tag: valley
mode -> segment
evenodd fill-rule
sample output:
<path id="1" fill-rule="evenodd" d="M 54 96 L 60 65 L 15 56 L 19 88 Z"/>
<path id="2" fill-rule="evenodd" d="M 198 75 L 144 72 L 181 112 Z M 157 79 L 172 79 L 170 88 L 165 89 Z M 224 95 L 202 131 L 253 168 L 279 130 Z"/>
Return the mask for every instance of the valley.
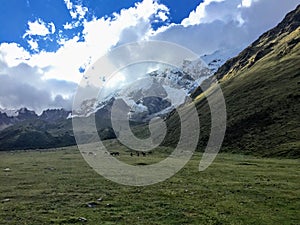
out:
<path id="1" fill-rule="evenodd" d="M 228 224 L 233 225 L 248 224 L 299 225 L 300 219 L 300 19 L 300 5 L 286 15 L 280 23 L 251 41 L 246 36 L 251 35 L 256 37 L 253 29 L 257 24 L 256 12 L 260 4 L 270 4 L 269 9 L 282 6 L 260 1 L 203 1 L 190 15 L 204 14 L 193 20 L 186 18 L 178 25 L 169 20 L 169 9 L 158 1 L 143 0 L 131 7 L 100 18 L 94 17 L 94 11 L 70 1 L 65 1 L 64 10 L 73 17 L 71 22 L 64 21 L 62 27 L 70 32 L 69 37 L 61 30 L 56 33 L 54 23 L 44 23 L 39 19 L 34 22 L 27 22 L 29 26 L 40 28 L 41 35 L 37 35 L 28 28 L 22 37 L 31 48 L 26 50 L 19 44 L 0 43 L 0 79 L 5 85 L 1 86 L 0 111 L 0 224 L 23 225 L 75 224 L 108 225 L 112 224 L 163 225 L 203 224 L 214 225 Z M 184 35 L 192 34 L 188 39 L 178 34 L 180 40 L 191 40 L 196 48 L 205 39 L 209 51 L 203 55 L 197 54 L 197 59 L 184 59 L 178 68 L 155 67 L 150 63 L 141 75 L 136 73 L 141 66 L 135 67 L 127 78 L 121 72 L 117 78 L 123 84 L 115 89 L 111 88 L 118 83 L 108 83 L 108 90 L 102 98 L 82 98 L 77 108 L 70 109 L 70 103 L 77 84 L 69 71 L 82 75 L 89 91 L 93 92 L 93 87 L 84 72 L 94 59 L 88 54 L 102 51 L 96 40 L 109 39 L 107 51 L 123 43 L 121 38 L 139 36 L 137 25 L 148 31 L 139 38 L 147 39 L 154 35 L 178 29 Z M 107 22 L 112 26 L 125 14 L 129 16 L 145 4 L 158 12 L 143 18 L 134 13 L 136 25 L 123 28 L 114 28 L 112 32 L 101 31 L 101 26 Z M 226 133 L 213 143 L 209 143 L 211 130 L 224 131 L 222 126 L 213 126 L 212 106 L 217 111 L 215 121 L 222 121 L 222 102 L 216 95 L 217 86 L 221 87 L 226 107 Z M 129 186 L 100 175 L 95 171 L 106 168 L 105 173 L 126 180 L 129 176 L 123 168 L 134 170 L 135 175 L 129 177 L 136 185 L 140 176 L 147 181 L 141 185 Z M 167 161 L 162 170 L 173 172 L 162 182 L 148 182 L 148 176 L 141 175 L 143 170 L 150 168 L 152 177 L 160 173 L 154 165 Z M 205 154 L 206 147 L 213 149 L 218 141 L 223 142 L 220 151 L 206 154 L 214 159 L 207 169 L 199 172 L 199 162 Z M 119 137 L 124 130 L 138 138 L 137 148 L 124 144 Z M 224 37 L 212 37 L 220 32 L 216 28 L 208 38 L 205 33 L 207 26 L 215 26 L 224 32 Z M 63 60 L 63 69 L 56 68 L 61 52 L 70 51 Z M 48 51 L 40 48 L 35 36 L 41 36 Z M 56 51 L 49 47 L 50 40 L 55 40 L 60 47 Z M 189 161 L 181 167 L 176 167 L 186 155 L 191 156 Z M 106 74 L 95 73 L 98 81 L 105 82 Z M 196 34 L 203 32 L 204 36 L 199 40 L 190 32 L 197 28 Z M 156 147 L 148 151 L 140 150 L 149 143 Z M 112 59 L 107 64 L 122 63 L 118 55 L 116 62 Z M 188 140 L 180 148 L 176 148 L 181 140 Z M 265 8 L 264 15 L 276 14 Z M 91 32 L 98 23 L 99 32 Z M 125 167 L 113 167 L 116 161 Z M 74 49 L 80 50 L 80 54 L 72 54 Z M 116 121 L 112 119 L 112 112 L 116 112 Z M 171 32 L 171 41 L 178 37 Z M 255 10 L 255 20 L 249 12 Z M 53 78 L 44 76 L 50 71 Z M 78 56 L 78 62 L 69 59 Z M 246 42 L 246 49 L 239 46 Z M 47 57 L 39 62 L 41 55 Z M 207 102 L 212 98 L 213 106 Z M 165 25 L 159 27 L 157 21 Z M 87 148 L 82 151 L 81 144 Z M 165 126 L 153 126 L 161 123 Z M 52 55 L 56 59 L 51 62 Z"/>
<path id="2" fill-rule="evenodd" d="M 107 180 L 96 173 L 85 163 L 76 146 L 67 148 L 51 149 L 40 151 L 30 151 L 0 152 L 0 224 L 29 224 L 33 225 L 48 224 L 140 224 L 148 225 L 161 224 L 279 224 L 298 224 L 299 220 L 300 173 L 299 160 L 283 159 L 271 159 L 235 154 L 221 153 L 210 167 L 205 172 L 198 172 L 198 165 L 202 154 L 196 153 L 186 167 L 170 179 L 154 185 L 142 187 L 133 187 L 120 185 Z M 173 149 L 162 148 L 145 157 L 130 156 L 130 151 L 111 141 L 105 143 L 115 151 L 121 152 L 118 159 L 133 165 L 145 165 L 160 161 Z"/>

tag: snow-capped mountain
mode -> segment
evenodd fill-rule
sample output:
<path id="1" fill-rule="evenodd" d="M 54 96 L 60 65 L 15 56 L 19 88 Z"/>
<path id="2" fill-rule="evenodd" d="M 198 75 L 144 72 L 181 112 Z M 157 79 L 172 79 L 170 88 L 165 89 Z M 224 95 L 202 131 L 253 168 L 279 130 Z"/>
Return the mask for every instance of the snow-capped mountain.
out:
<path id="1" fill-rule="evenodd" d="M 233 49 L 221 49 L 216 51 L 211 54 L 208 54 L 201 56 L 201 59 L 207 64 L 209 69 L 214 73 L 218 70 L 218 68 L 222 66 L 226 61 L 235 56 L 243 49 L 244 49 L 245 46 L 241 46 Z"/>
<path id="2" fill-rule="evenodd" d="M 82 101 L 81 109 L 73 113 L 73 116 L 88 116 L 100 110 L 108 105 L 113 105 L 112 102 L 116 100 L 122 100 L 129 108 L 128 116 L 130 120 L 139 121 L 147 121 L 156 116 L 161 116 L 167 113 L 186 102 L 190 93 L 201 84 L 202 81 L 212 75 L 211 71 L 203 60 L 199 58 L 200 59 L 194 61 L 184 60 L 182 64 L 179 68 L 165 68 L 157 69 L 145 74 L 129 84 L 123 86 L 107 96 L 99 100 L 93 99 Z"/>
<path id="3" fill-rule="evenodd" d="M 49 122 L 55 122 L 55 121 L 68 118 L 71 112 L 63 109 L 47 109 L 46 111 L 45 109 L 39 117 L 39 119 Z"/>
<path id="4" fill-rule="evenodd" d="M 68 111 L 67 111 L 63 109 L 48 109 L 44 111 L 43 111 L 41 115 L 37 115 L 35 111 L 27 109 L 28 108 L 24 107 L 23 108 L 16 110 L 14 110 L 0 109 L 0 130 L 2 130 L 17 123 L 25 121 L 42 120 L 46 122 L 52 123 L 62 119 L 67 119 L 69 114 L 72 112 Z"/>
<path id="5" fill-rule="evenodd" d="M 5 109 L 0 108 L 0 113 L 6 113 L 6 115 L 10 117 L 14 117 L 18 116 L 18 110 L 13 109 L 9 109 L 3 108 Z"/>
<path id="6" fill-rule="evenodd" d="M 16 111 L 17 116 L 15 117 L 19 120 L 23 120 L 34 119 L 38 118 L 38 116 L 35 112 L 35 111 L 27 109 L 27 108 L 24 107 Z"/>

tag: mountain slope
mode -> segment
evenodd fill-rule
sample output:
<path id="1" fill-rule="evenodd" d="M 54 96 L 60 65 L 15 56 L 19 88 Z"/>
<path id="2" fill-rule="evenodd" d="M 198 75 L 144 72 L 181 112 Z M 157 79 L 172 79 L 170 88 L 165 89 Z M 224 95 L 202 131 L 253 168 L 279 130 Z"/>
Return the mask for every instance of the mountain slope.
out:
<path id="1" fill-rule="evenodd" d="M 76 144 L 73 134 L 71 121 L 63 119 L 54 123 L 43 120 L 28 120 L 20 122 L 12 126 L 7 128 L 0 133 L 0 150 L 32 149 L 36 149 L 51 148 L 68 146 Z"/>
<path id="2" fill-rule="evenodd" d="M 2 124 L 3 131 L 1 128 L 0 131 L 0 150 L 30 149 L 62 147 L 76 144 L 73 134 L 71 120 L 66 119 L 70 113 L 70 112 L 63 109 L 57 109 L 45 110 L 39 117 L 36 113 L 25 108 L 19 110 L 16 110 L 14 116 L 7 116 L 6 113 L 0 113 L 0 129 Z"/>
<path id="3" fill-rule="evenodd" d="M 228 61 L 215 73 L 214 78 L 206 81 L 208 85 L 213 79 L 217 79 L 221 85 L 225 98 L 227 110 L 227 129 L 222 150 L 227 151 L 240 152 L 268 156 L 300 157 L 300 130 L 299 126 L 300 118 L 299 114 L 300 110 L 300 46 L 299 42 L 300 38 L 300 5 L 297 9 L 287 15 L 281 23 L 273 29 L 263 34 L 260 38 L 234 58 Z M 199 87 L 193 94 L 198 111 L 200 115 L 201 133 L 199 148 L 201 148 L 205 145 L 208 138 L 210 126 L 210 112 L 204 94 Z M 175 134 L 179 132 L 176 128 L 176 120 L 174 116 L 170 116 L 168 120 L 169 128 Z M 165 144 L 170 145 L 175 145 L 176 139 L 169 138 L 165 140 Z"/>

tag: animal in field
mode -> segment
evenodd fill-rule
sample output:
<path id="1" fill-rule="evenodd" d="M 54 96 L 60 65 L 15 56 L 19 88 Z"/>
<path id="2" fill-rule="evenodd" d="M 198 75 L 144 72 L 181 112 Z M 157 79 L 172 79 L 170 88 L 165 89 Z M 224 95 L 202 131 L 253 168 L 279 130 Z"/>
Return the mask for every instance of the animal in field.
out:
<path id="1" fill-rule="evenodd" d="M 118 152 L 111 152 L 110 155 L 113 156 L 119 156 L 121 154 Z"/>

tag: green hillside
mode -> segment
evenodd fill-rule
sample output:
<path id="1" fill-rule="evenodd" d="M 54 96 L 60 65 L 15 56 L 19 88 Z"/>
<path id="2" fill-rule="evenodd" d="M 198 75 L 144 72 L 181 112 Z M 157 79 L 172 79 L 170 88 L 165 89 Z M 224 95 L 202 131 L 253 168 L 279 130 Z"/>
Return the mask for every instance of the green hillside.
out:
<path id="1" fill-rule="evenodd" d="M 216 73 L 213 78 L 218 80 L 220 84 L 225 98 L 227 111 L 227 129 L 223 146 L 221 151 L 239 152 L 267 156 L 300 157 L 300 129 L 299 125 L 300 119 L 300 46 L 300 7 L 298 6 L 296 10 L 288 14 L 285 18 L 278 26 L 262 35 L 259 39 L 243 51 L 236 57 L 226 62 Z M 205 95 L 200 88 L 192 94 L 200 116 L 201 130 L 199 149 L 203 148 L 208 138 L 210 127 L 210 114 Z M 169 128 L 173 134 L 165 141 L 165 145 L 175 145 L 178 139 L 172 137 L 178 135 L 178 122 L 175 116 L 170 116 L 168 120 Z M 205 81 L 209 83 L 212 79 Z"/>

